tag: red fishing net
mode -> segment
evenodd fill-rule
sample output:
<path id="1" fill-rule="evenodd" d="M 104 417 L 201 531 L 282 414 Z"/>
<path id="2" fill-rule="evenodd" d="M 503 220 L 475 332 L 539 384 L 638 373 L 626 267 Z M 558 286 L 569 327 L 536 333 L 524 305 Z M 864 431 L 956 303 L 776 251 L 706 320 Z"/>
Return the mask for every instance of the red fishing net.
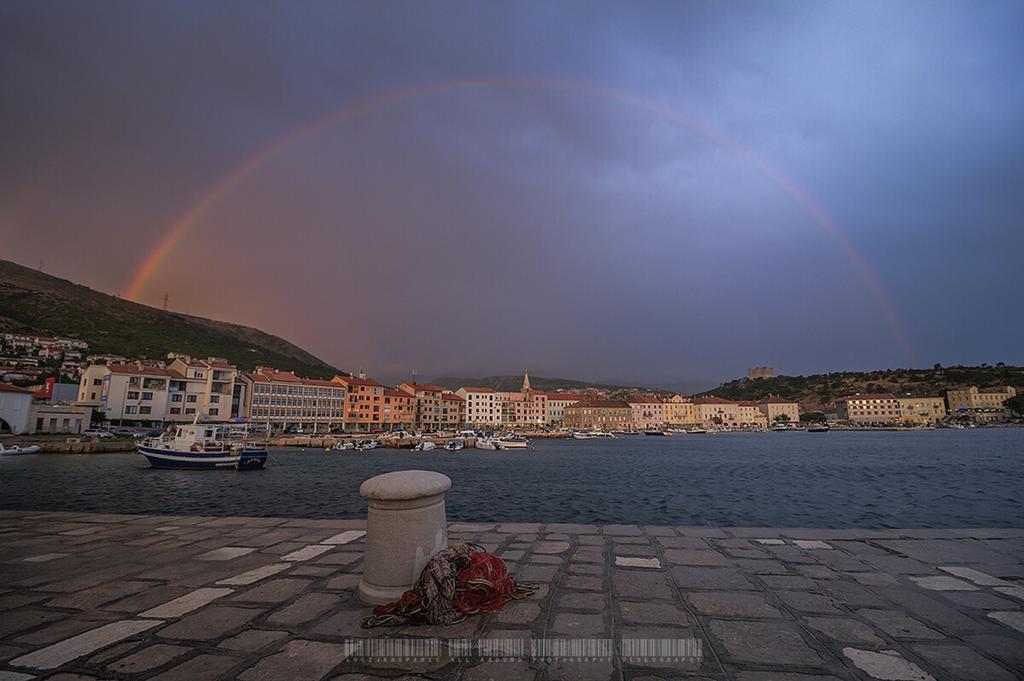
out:
<path id="1" fill-rule="evenodd" d="M 409 624 L 426 624 L 439 625 L 454 624 L 473 614 L 501 609 L 508 600 L 525 598 L 535 591 L 535 587 L 516 583 L 509 577 L 505 563 L 499 558 L 486 552 L 479 546 L 472 544 L 458 544 L 438 553 L 427 563 L 413 589 L 406 591 L 398 601 L 375 608 L 372 616 L 365 618 L 362 623 L 363 628 Z"/>

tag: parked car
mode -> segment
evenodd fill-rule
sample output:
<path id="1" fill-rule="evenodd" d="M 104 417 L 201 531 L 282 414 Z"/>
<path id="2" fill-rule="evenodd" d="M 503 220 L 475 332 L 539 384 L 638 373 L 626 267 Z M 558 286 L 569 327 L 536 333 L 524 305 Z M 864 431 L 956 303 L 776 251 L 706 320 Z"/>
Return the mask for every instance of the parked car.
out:
<path id="1" fill-rule="evenodd" d="M 130 438 L 135 437 L 137 433 L 133 430 L 128 428 L 119 428 L 112 431 L 113 435 L 117 437 Z"/>
<path id="2" fill-rule="evenodd" d="M 91 428 L 83 431 L 82 435 L 87 437 L 108 438 L 112 438 L 116 436 L 112 433 L 105 430 Z"/>

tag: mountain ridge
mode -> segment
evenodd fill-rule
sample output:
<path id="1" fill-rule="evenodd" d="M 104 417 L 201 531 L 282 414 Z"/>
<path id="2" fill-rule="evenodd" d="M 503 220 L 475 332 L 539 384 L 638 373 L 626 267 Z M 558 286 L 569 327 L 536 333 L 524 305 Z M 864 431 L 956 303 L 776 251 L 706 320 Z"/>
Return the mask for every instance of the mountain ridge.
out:
<path id="1" fill-rule="evenodd" d="M 243 370 L 251 370 L 260 364 L 314 378 L 328 378 L 341 371 L 287 340 L 255 328 L 156 308 L 100 292 L 83 285 L 8 261 L 0 259 L 0 330 L 8 332 L 69 336 L 89 342 L 91 353 L 112 353 L 130 357 L 165 358 L 168 352 L 182 352 L 198 358 L 222 357 Z"/>

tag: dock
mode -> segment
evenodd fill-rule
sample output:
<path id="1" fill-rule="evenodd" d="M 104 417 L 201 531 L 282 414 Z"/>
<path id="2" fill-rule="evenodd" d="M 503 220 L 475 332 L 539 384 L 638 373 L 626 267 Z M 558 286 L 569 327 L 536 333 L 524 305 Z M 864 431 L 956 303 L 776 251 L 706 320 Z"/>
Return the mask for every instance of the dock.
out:
<path id="1" fill-rule="evenodd" d="M 504 558 L 519 580 L 538 586 L 531 597 L 449 627 L 359 628 L 370 609 L 354 598 L 363 556 L 364 520 L 235 517 L 155 516 L 5 511 L 0 513 L 3 554 L 0 570 L 0 679 L 154 679 L 158 680 L 371 679 L 501 679 L 643 681 L 672 678 L 748 681 L 833 681 L 837 679 L 1012 680 L 1024 669 L 1024 529 L 851 530 L 520 523 L 452 523 L 450 541 L 474 541 Z"/>

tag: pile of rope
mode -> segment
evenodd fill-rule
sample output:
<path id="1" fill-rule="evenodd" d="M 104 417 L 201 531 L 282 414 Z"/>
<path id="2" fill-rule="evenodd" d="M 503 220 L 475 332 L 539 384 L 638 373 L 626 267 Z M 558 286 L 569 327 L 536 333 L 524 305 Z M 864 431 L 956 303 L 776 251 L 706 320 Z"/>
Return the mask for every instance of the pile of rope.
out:
<path id="1" fill-rule="evenodd" d="M 411 624 L 448 625 L 460 622 L 470 615 L 501 609 L 507 601 L 525 598 L 537 590 L 534 586 L 515 583 L 509 576 L 504 562 L 496 556 L 486 553 L 482 547 L 469 543 L 460 543 L 443 550 L 430 559 L 413 588 L 405 592 L 398 601 L 374 608 L 373 615 L 362 620 L 362 628 Z"/>

